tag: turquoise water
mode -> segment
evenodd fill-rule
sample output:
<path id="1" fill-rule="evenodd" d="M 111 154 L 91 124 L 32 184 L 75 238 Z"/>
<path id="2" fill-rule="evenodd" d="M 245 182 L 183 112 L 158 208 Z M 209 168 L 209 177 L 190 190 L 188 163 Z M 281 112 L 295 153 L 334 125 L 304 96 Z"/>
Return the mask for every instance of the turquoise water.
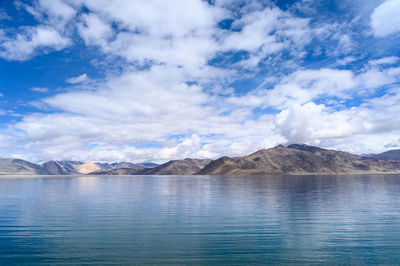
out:
<path id="1" fill-rule="evenodd" d="M 221 264 L 400 264 L 400 175 L 360 176 L 258 176 L 236 177 L 204 176 L 99 176 L 26 178 L 0 177 L 0 265 L 58 264 L 97 264 L 202 264 L 206 265 Z"/>

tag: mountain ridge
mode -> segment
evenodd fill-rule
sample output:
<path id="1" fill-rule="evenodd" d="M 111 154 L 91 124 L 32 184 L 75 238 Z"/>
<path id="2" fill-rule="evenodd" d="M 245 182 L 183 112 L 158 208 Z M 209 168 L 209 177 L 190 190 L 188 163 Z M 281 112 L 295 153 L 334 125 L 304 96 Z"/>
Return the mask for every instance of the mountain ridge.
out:
<path id="1" fill-rule="evenodd" d="M 0 173 L 1 175 L 12 174 L 22 175 L 29 174 L 33 174 L 46 175 L 51 174 L 45 169 L 44 169 L 37 165 L 25 160 L 20 159 L 6 158 L 0 158 Z"/>
<path id="2" fill-rule="evenodd" d="M 363 155 L 364 157 L 374 159 L 385 160 L 389 160 L 400 161 L 400 149 L 396 149 L 394 150 L 390 150 L 382 153 L 376 154 L 369 154 Z"/>
<path id="3" fill-rule="evenodd" d="M 192 175 L 198 172 L 205 166 L 212 161 L 208 159 L 197 159 L 187 158 L 182 160 L 171 160 L 165 163 L 155 167 L 151 168 L 144 169 L 137 174 L 145 175 Z"/>
<path id="4" fill-rule="evenodd" d="M 330 175 L 341 174 L 385 173 L 400 173 L 400 161 L 381 160 L 372 158 L 365 158 L 361 156 L 341 151 L 323 149 L 318 147 L 298 144 L 294 144 L 287 147 L 281 145 L 268 149 L 263 149 L 246 156 L 236 157 L 222 157 L 213 161 L 197 173 L 201 175 L 230 175 L 271 174 L 287 174 L 291 175 L 314 174 L 326 174 Z"/>
<path id="5" fill-rule="evenodd" d="M 291 144 L 286 147 L 281 145 L 267 149 L 262 149 L 245 156 L 233 157 L 224 156 L 215 160 L 186 158 L 181 160 L 172 160 L 159 165 L 152 163 L 134 163 L 128 162 L 106 163 L 74 161 L 50 161 L 39 164 L 34 164 L 25 160 L 8 158 L 0 159 L 0 174 L 65 175 L 79 174 L 102 175 L 191 175 L 195 174 L 204 175 L 220 175 L 281 174 L 298 175 L 305 174 L 351 174 L 374 173 L 400 173 L 400 150 L 393 150 L 378 154 L 358 155 L 342 151 L 332 150 L 304 144 Z"/>

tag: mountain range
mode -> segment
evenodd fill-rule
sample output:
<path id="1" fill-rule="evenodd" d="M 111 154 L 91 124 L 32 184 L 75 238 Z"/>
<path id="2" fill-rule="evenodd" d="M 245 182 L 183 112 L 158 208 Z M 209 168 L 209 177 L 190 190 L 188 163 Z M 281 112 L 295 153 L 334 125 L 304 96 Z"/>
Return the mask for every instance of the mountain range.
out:
<path id="1" fill-rule="evenodd" d="M 273 148 L 260 150 L 247 156 L 237 157 L 232 158 L 228 157 L 223 157 L 213 161 L 202 169 L 198 174 L 211 175 L 237 175 L 260 174 L 290 174 L 294 175 L 309 174 L 351 174 L 374 173 L 400 173 L 400 160 L 384 160 L 351 154 L 346 152 L 322 149 L 322 148 L 304 145 L 295 144 L 285 147 L 280 145 Z"/>
<path id="2" fill-rule="evenodd" d="M 94 175 L 191 175 L 195 174 L 204 175 L 237 175 L 260 174 L 287 174 L 291 175 L 312 174 L 351 174 L 374 173 L 400 173 L 400 150 L 393 150 L 378 154 L 357 155 L 341 151 L 329 150 L 303 144 L 294 144 L 286 147 L 281 145 L 268 149 L 263 149 L 246 156 L 236 157 L 222 157 L 216 160 L 200 159 L 194 159 L 172 160 L 160 165 L 152 163 L 139 163 L 135 164 L 130 162 L 106 163 L 71 161 L 51 161 L 39 164 L 35 164 L 21 159 L 0 159 L 0 174 L 67 175 L 87 174 Z"/>

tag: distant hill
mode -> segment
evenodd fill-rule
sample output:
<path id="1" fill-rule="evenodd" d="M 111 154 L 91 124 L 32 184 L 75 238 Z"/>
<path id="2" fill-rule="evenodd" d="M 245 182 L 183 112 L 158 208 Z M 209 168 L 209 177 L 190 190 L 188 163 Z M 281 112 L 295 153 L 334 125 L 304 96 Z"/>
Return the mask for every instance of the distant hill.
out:
<path id="1" fill-rule="evenodd" d="M 113 168 L 108 164 L 96 163 L 90 162 L 68 161 L 50 161 L 40 165 L 40 167 L 44 169 L 54 175 L 58 175 L 81 174 L 88 174 L 92 172 L 106 170 Z"/>
<path id="2" fill-rule="evenodd" d="M 112 163 L 104 163 L 73 161 L 50 161 L 38 165 L 19 159 L 0 159 L 0 174 L 23 174 L 56 175 L 88 174 L 97 175 L 191 175 L 195 174 L 208 175 L 231 175 L 266 174 L 350 174 L 377 173 L 400 173 L 400 150 L 394 150 L 378 154 L 362 155 L 362 156 L 340 151 L 325 149 L 318 147 L 301 144 L 294 144 L 287 147 L 280 145 L 270 149 L 263 149 L 246 156 L 236 157 L 222 157 L 216 160 L 196 159 L 172 160 L 160 165 L 149 162 L 141 163 L 120 162 Z"/>
<path id="3" fill-rule="evenodd" d="M 172 160 L 160 165 L 158 165 L 151 163 L 131 164 L 120 167 L 116 167 L 109 170 L 92 172 L 91 174 L 104 175 L 191 175 L 201 170 L 204 166 L 208 164 L 212 160 L 204 159 L 188 159 L 190 158 L 182 160 Z"/>
<path id="4" fill-rule="evenodd" d="M 97 171 L 91 173 L 89 174 L 96 175 L 134 175 L 139 174 L 142 170 L 151 168 L 151 166 L 147 166 L 140 164 L 133 164 L 129 166 L 116 167 L 109 170 Z"/>
<path id="5" fill-rule="evenodd" d="M 382 160 L 391 160 L 400 161 L 400 149 L 396 149 L 398 150 L 392 150 L 378 154 L 372 154 L 364 155 L 364 157 L 377 159 Z"/>
<path id="6" fill-rule="evenodd" d="M 260 150 L 247 156 L 230 158 L 231 157 L 223 157 L 211 162 L 202 169 L 198 174 L 207 175 L 226 175 L 231 174 L 236 175 L 259 174 L 347 174 L 370 173 L 384 173 L 393 172 L 400 173 L 400 162 L 365 158 L 345 152 L 331 150 L 327 150 L 317 147 L 296 144 L 285 147 L 280 145 L 273 148 Z"/>
<path id="7" fill-rule="evenodd" d="M 62 161 L 50 161 L 39 165 L 39 166 L 47 171 L 51 174 L 56 175 L 62 175 L 73 174 L 77 173 L 77 172 L 73 163 L 72 162 Z"/>
<path id="8" fill-rule="evenodd" d="M 4 159 L 0 159 L 0 174 L 38 174 L 42 175 L 51 174 L 45 169 L 44 169 L 37 165 L 24 160 L 19 159 L 15 159 L 5 158 Z"/>
<path id="9" fill-rule="evenodd" d="M 50 161 L 40 165 L 41 169 L 42 168 L 51 174 L 56 175 L 86 174 L 103 174 L 107 175 L 112 174 L 132 174 L 137 171 L 142 170 L 148 167 L 157 166 L 157 164 L 150 163 L 136 164 L 128 162 L 108 163 L 81 162 L 79 161 Z"/>
<path id="10" fill-rule="evenodd" d="M 192 159 L 188 158 L 183 160 L 172 160 L 168 162 L 152 168 L 148 168 L 141 171 L 136 174 L 144 175 L 190 175 L 194 174 L 198 172 L 206 165 L 211 162 L 211 160 L 205 159 Z"/>

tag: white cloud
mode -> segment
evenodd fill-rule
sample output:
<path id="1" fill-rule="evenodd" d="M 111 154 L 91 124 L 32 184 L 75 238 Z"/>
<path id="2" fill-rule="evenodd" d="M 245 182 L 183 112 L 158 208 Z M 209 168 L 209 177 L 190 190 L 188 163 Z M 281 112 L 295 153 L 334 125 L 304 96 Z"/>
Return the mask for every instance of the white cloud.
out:
<path id="1" fill-rule="evenodd" d="M 387 57 L 374 60 L 370 60 L 369 63 L 369 64 L 373 66 L 378 65 L 384 65 L 397 64 L 395 63 L 399 62 L 400 58 L 396 56 L 390 56 L 392 57 Z"/>
<path id="2" fill-rule="evenodd" d="M 40 23 L 36 26 L 22 26 L 12 29 L 0 30 L 0 57 L 10 60 L 26 61 L 37 54 L 61 50 L 72 44 L 72 37 L 73 29 L 68 24 L 72 21 L 77 12 L 73 7 L 62 0 L 38 0 L 28 4 L 22 1 L 16 0 L 14 3 L 17 8 L 22 8 L 33 16 Z M 0 13 L 0 18 L 4 13 Z"/>
<path id="3" fill-rule="evenodd" d="M 375 68 L 372 68 L 367 71 L 361 75 L 360 76 L 361 81 L 365 88 L 368 89 L 374 89 L 379 87 L 385 84 L 389 84 L 394 81 L 394 80 L 385 73 Z"/>
<path id="4" fill-rule="evenodd" d="M 357 112 L 356 109 L 352 110 L 340 111 L 329 110 L 325 105 L 321 104 L 318 105 L 312 102 L 309 102 L 302 105 L 294 104 L 287 109 L 282 110 L 276 117 L 276 129 L 291 143 L 308 143 L 312 142 L 318 145 L 321 140 L 326 139 L 346 138 L 363 130 L 367 130 L 369 125 L 363 112 Z"/>
<path id="5" fill-rule="evenodd" d="M 144 160 L 164 161 L 175 158 L 229 155 L 235 156 L 246 154 L 258 149 L 271 147 L 280 143 L 304 142 L 310 144 L 341 148 L 346 147 L 358 152 L 356 145 L 347 140 L 355 140 L 357 136 L 387 134 L 388 141 L 396 136 L 400 121 L 396 114 L 400 113 L 400 91 L 392 89 L 387 95 L 367 101 L 362 105 L 351 108 L 341 108 L 341 101 L 350 99 L 353 94 L 358 92 L 358 87 L 373 83 L 373 71 L 379 74 L 375 83 L 384 82 L 379 75 L 394 77 L 398 68 L 392 68 L 380 70 L 368 69 L 357 75 L 348 70 L 339 70 L 327 69 L 297 71 L 281 79 L 280 83 L 270 90 L 258 90 L 242 96 L 214 96 L 207 94 L 199 85 L 187 85 L 185 71 L 181 68 L 173 68 L 165 66 L 155 66 L 148 70 L 136 72 L 127 72 L 122 75 L 110 78 L 96 89 L 68 92 L 44 99 L 43 102 L 59 112 L 48 114 L 35 114 L 26 116 L 14 127 L 25 133 L 29 149 L 40 151 L 37 156 L 43 159 L 61 158 L 66 159 L 110 161 L 115 160 L 139 161 Z M 277 115 L 268 114 L 257 117 L 253 115 L 254 108 L 271 108 L 279 110 Z M 365 146 L 366 150 L 379 150 L 382 144 L 376 141 Z M 161 147 L 143 148 L 139 143 L 155 143 Z M 327 98 L 332 98 L 332 107 L 316 102 L 320 99 L 328 103 Z M 103 144 L 94 147 L 87 144 L 95 141 Z M 168 139 L 175 135 L 183 135 L 183 137 Z"/>
<path id="6" fill-rule="evenodd" d="M 329 108 L 322 104 L 316 104 L 311 102 L 301 105 L 293 105 L 286 109 L 281 111 L 276 117 L 276 130 L 286 138 L 287 142 L 292 143 L 305 143 L 341 149 L 357 153 L 368 152 L 379 152 L 383 150 L 385 144 L 397 139 L 400 132 L 396 126 L 400 121 L 398 116 L 400 99 L 399 90 L 394 90 L 392 94 L 373 99 L 367 103 L 360 106 L 342 110 L 337 110 Z M 384 138 L 385 143 L 381 142 Z"/>
<path id="7" fill-rule="evenodd" d="M 26 60 L 32 57 L 41 49 L 44 53 L 48 50 L 61 50 L 70 45 L 70 40 L 62 36 L 59 32 L 52 28 L 43 26 L 38 26 L 36 27 L 25 27 L 18 33 L 14 37 L 9 37 L 4 31 L 0 31 L 0 56 L 8 60 L 17 60 L 21 61 Z"/>
<path id="8" fill-rule="evenodd" d="M 70 78 L 65 81 L 66 82 L 71 84 L 75 84 L 84 83 L 90 81 L 90 79 L 85 72 L 84 74 L 80 75 L 79 76 Z"/>
<path id="9" fill-rule="evenodd" d="M 371 15 L 371 26 L 373 30 L 376 37 L 383 37 L 394 33 L 400 31 L 400 1 L 396 0 L 388 0 L 383 3 L 377 7 L 375 9 Z"/>
<path id="10" fill-rule="evenodd" d="M 39 6 L 42 12 L 44 12 L 47 14 L 51 15 L 52 19 L 53 19 L 57 18 L 58 22 L 62 22 L 66 23 L 67 22 L 75 16 L 76 12 L 76 11 L 73 7 L 62 0 L 39 0 Z"/>
<path id="11" fill-rule="evenodd" d="M 22 27 L 14 37 L 9 31 L 0 31 L 0 56 L 10 60 L 26 60 L 38 53 L 64 49 L 73 42 L 76 32 L 86 45 L 97 48 L 99 52 L 97 60 L 119 59 L 123 72 L 112 74 L 105 68 L 106 80 L 97 80 L 94 88 L 86 73 L 64 80 L 72 86 L 67 91 L 35 102 L 35 106 L 56 112 L 26 114 L 21 121 L 11 126 L 19 135 L 16 142 L 26 150 L 33 151 L 28 157 L 38 160 L 63 159 L 108 161 L 122 160 L 133 161 L 164 161 L 170 159 L 190 157 L 216 157 L 222 155 L 243 155 L 261 148 L 267 148 L 281 143 L 298 142 L 356 150 L 357 137 L 363 137 L 359 142 L 368 150 L 379 149 L 378 134 L 383 134 L 388 142 L 398 140 L 398 120 L 399 93 L 395 89 L 383 97 L 366 100 L 382 86 L 395 84 L 399 80 L 400 68 L 388 66 L 399 62 L 397 57 L 380 58 L 357 71 L 327 68 L 303 69 L 298 65 L 309 52 L 307 46 L 314 41 L 325 44 L 311 55 L 341 56 L 335 64 L 346 65 L 363 57 L 346 55 L 356 47 L 352 36 L 342 24 L 312 24 L 311 19 L 298 17 L 271 5 L 266 7 L 249 0 L 245 8 L 239 10 L 240 16 L 227 8 L 238 3 L 217 0 L 214 6 L 200 0 L 145 1 L 67 0 L 40 0 L 31 5 L 21 4 L 42 24 L 36 27 Z M 289 74 L 272 77 L 268 72 L 262 85 L 238 93 L 227 85 L 237 79 L 255 76 L 262 61 L 269 73 L 268 68 L 286 68 L 281 72 Z M 235 64 L 228 64 L 220 68 L 208 65 L 209 60 L 224 53 L 243 51 L 248 57 Z M 237 19 L 232 23 L 233 30 L 221 30 L 217 25 L 221 19 Z M 354 95 L 362 95 L 361 104 L 348 109 L 343 103 L 351 100 Z M 46 88 L 33 88 L 31 90 L 44 92 Z M 77 12 L 84 6 L 86 12 Z"/>
<path id="12" fill-rule="evenodd" d="M 44 93 L 48 92 L 49 90 L 48 88 L 42 87 L 33 87 L 29 89 L 32 91 Z"/>
<path id="13" fill-rule="evenodd" d="M 81 17 L 83 22 L 77 25 L 79 33 L 87 45 L 98 45 L 106 48 L 109 38 L 113 35 L 113 31 L 111 28 L 110 24 L 107 23 L 100 19 L 97 15 L 93 14 L 85 14 Z"/>
<path id="14" fill-rule="evenodd" d="M 233 27 L 242 30 L 236 31 L 221 30 L 216 24 L 221 20 L 232 16 L 231 12 L 222 8 L 218 4 L 213 6 L 199 0 L 191 1 L 174 0 L 167 5 L 162 1 L 137 1 L 133 2 L 115 1 L 113 5 L 108 5 L 101 1 L 82 0 L 77 2 L 82 3 L 90 9 L 91 13 L 82 17 L 82 23 L 78 24 L 78 30 L 86 44 L 100 47 L 104 53 L 121 56 L 129 61 L 145 64 L 150 62 L 157 63 L 165 63 L 172 66 L 183 66 L 190 73 L 197 73 L 202 72 L 204 68 L 209 68 L 207 62 L 220 52 L 244 50 L 250 52 L 250 57 L 237 64 L 235 67 L 254 68 L 263 58 L 288 48 L 294 56 L 302 57 L 300 50 L 311 41 L 315 32 L 309 28 L 309 19 L 298 18 L 275 7 L 255 8 L 234 23 Z M 182 10 L 196 10 L 196 12 L 186 12 Z M 114 24 L 114 30 L 110 27 Z M 115 31 L 116 26 L 119 30 Z"/>
<path id="15" fill-rule="evenodd" d="M 336 62 L 340 65 L 346 65 L 353 62 L 357 60 L 358 59 L 352 56 L 347 56 L 347 57 L 336 60 L 338 61 Z"/>
<path id="16" fill-rule="evenodd" d="M 400 146 L 400 138 L 398 139 L 396 139 L 391 141 L 386 144 L 385 143 L 385 148 L 391 148 L 391 149 L 395 148 L 399 148 Z"/>
<path id="17" fill-rule="evenodd" d="M 188 1 L 176 0 L 167 2 L 163 1 L 114 1 L 111 6 L 108 1 L 98 1 L 84 0 L 79 2 L 89 8 L 92 13 L 82 16 L 82 22 L 77 26 L 81 36 L 88 45 L 99 46 L 104 53 L 121 56 L 129 61 L 144 63 L 150 62 L 159 63 L 165 63 L 172 66 L 184 66 L 194 72 L 206 66 L 207 60 L 213 56 L 217 47 L 213 36 L 217 29 L 217 22 L 225 16 L 225 11 L 200 0 Z M 118 28 L 120 32 L 112 32 L 111 23 Z M 189 13 L 188 10 L 197 10 Z"/>
<path id="18" fill-rule="evenodd" d="M 231 97 L 228 101 L 233 104 L 256 107 L 264 106 L 265 107 L 273 107 L 280 109 L 296 104 L 303 104 L 318 98 L 321 97 L 332 97 L 349 98 L 352 90 L 353 90 L 357 83 L 352 72 L 348 70 L 322 69 L 317 70 L 299 70 L 285 77 L 281 78 L 281 80 L 273 89 L 267 90 L 260 88 L 247 94 L 247 95 L 239 97 Z"/>
<path id="19" fill-rule="evenodd" d="M 261 10 L 257 10 L 250 12 L 234 22 L 232 26 L 236 31 L 226 31 L 221 39 L 221 45 L 220 50 L 225 51 L 246 51 L 250 53 L 250 57 L 239 64 L 248 68 L 255 67 L 262 59 L 270 55 L 278 52 L 284 49 L 289 49 L 294 55 L 299 56 L 299 50 L 312 40 L 312 32 L 309 26 L 309 19 L 298 18 L 287 12 L 285 12 L 275 7 L 267 7 Z"/>
<path id="20" fill-rule="evenodd" d="M 218 103 L 221 99 L 207 94 L 197 85 L 186 85 L 183 69 L 159 66 L 147 71 L 131 73 L 109 79 L 96 90 L 77 91 L 69 92 L 44 99 L 44 103 L 60 112 L 50 114 L 35 114 L 25 116 L 22 121 L 16 124 L 15 128 L 25 132 L 29 149 L 40 151 L 38 157 L 49 160 L 53 157 L 73 158 L 81 160 L 109 160 L 114 155 L 119 159 L 139 161 L 144 160 L 164 160 L 185 157 L 201 157 L 222 155 L 232 143 L 250 135 L 253 143 L 242 150 L 251 152 L 253 147 L 259 147 L 273 127 L 272 118 L 267 116 L 252 120 L 247 120 L 252 110 L 240 108 L 222 108 Z M 143 142 L 154 142 L 160 144 L 162 148 L 140 148 L 136 146 Z M 173 140 L 167 141 L 169 135 L 186 135 L 181 141 Z M 94 141 L 100 141 L 105 144 L 94 148 L 87 144 Z M 200 141 L 204 136 L 216 134 L 213 138 L 204 138 L 208 144 L 203 145 Z M 229 116 L 222 113 L 228 110 Z M 224 143 L 220 140 L 231 140 Z"/>
<path id="21" fill-rule="evenodd" d="M 363 72 L 358 75 L 358 82 L 361 87 L 358 94 L 371 94 L 382 86 L 386 85 L 390 85 L 394 83 L 399 81 L 400 67 L 395 67 L 379 69 L 376 64 L 371 66 L 373 67 L 366 68 Z"/>
<path id="22" fill-rule="evenodd" d="M 73 7 L 62 0 L 42 0 L 32 1 L 29 4 L 18 0 L 14 2 L 17 8 L 22 8 L 32 15 L 36 20 L 40 22 L 44 25 L 57 29 L 57 31 L 65 33 L 64 32 L 69 28 L 65 26 L 73 19 L 77 12 Z"/>

